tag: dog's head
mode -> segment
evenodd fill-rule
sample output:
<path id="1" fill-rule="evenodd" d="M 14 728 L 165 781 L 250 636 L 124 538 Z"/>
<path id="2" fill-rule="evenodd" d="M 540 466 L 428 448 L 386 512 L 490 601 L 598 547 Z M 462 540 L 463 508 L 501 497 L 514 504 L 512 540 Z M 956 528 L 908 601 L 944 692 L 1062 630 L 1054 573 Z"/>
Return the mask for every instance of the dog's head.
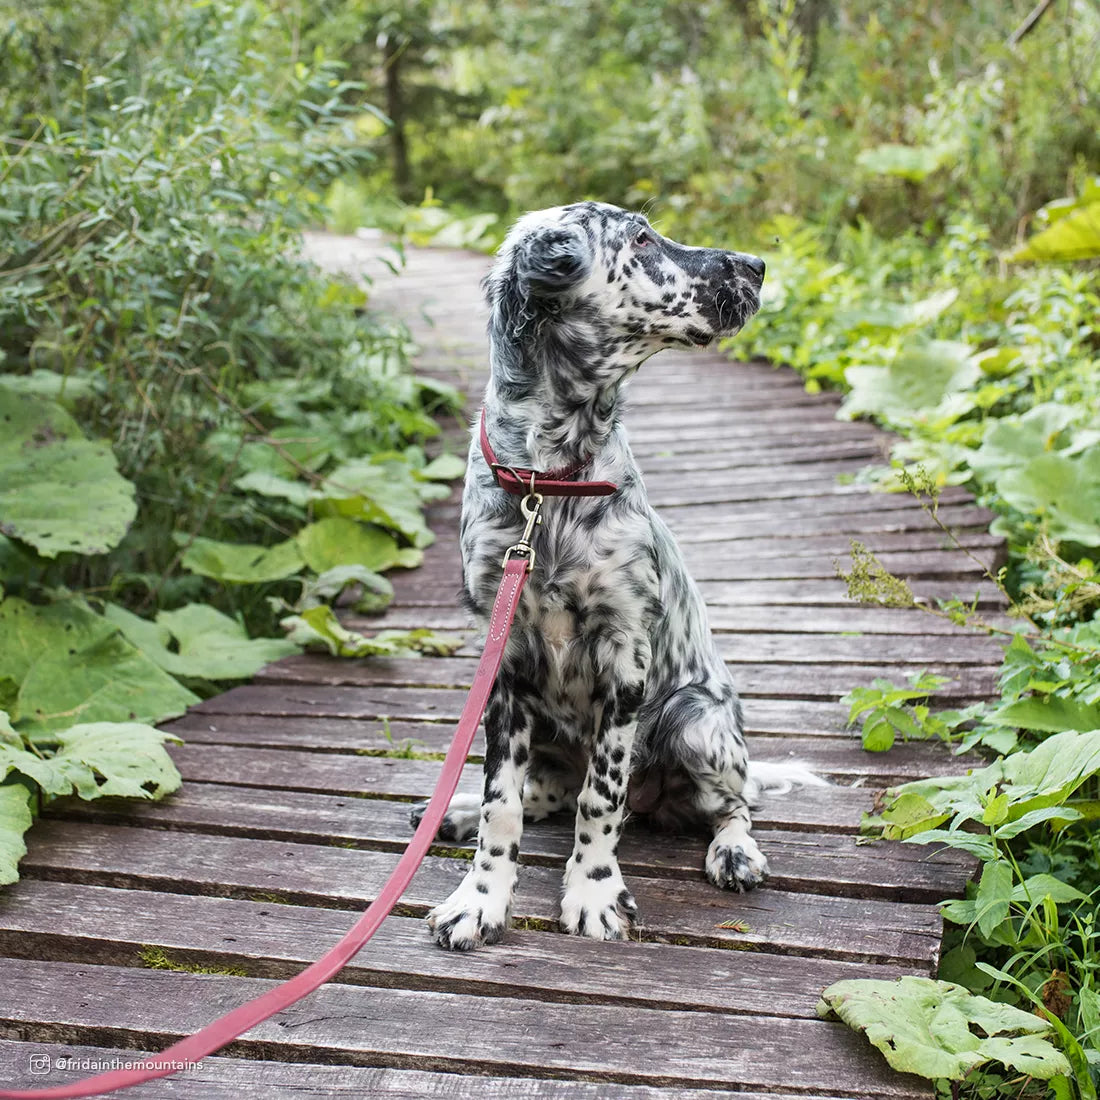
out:
<path id="1" fill-rule="evenodd" d="M 669 346 L 705 346 L 718 337 L 735 334 L 758 309 L 765 262 L 745 253 L 681 245 L 658 234 L 643 216 L 607 204 L 586 202 L 529 213 L 516 223 L 500 249 L 495 267 L 485 282 L 495 335 L 517 342 L 536 333 L 548 319 L 573 328 L 577 336 L 589 331 L 604 360 L 636 361 Z"/>

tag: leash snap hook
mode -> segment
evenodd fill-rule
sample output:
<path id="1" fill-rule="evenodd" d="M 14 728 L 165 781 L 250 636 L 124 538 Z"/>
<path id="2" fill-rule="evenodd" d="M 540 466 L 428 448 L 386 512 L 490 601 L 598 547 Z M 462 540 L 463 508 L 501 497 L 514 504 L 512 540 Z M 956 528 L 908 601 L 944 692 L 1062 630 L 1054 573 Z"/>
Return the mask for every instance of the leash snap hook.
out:
<path id="1" fill-rule="evenodd" d="M 530 573 L 534 567 L 536 555 L 530 541 L 536 526 L 542 522 L 541 511 L 543 495 L 534 491 L 534 475 L 532 474 L 531 489 L 521 500 L 521 510 L 526 520 L 525 528 L 519 541 L 507 549 L 502 563 L 502 567 L 507 565 L 513 554 L 526 556 L 527 560 L 527 572 Z"/>

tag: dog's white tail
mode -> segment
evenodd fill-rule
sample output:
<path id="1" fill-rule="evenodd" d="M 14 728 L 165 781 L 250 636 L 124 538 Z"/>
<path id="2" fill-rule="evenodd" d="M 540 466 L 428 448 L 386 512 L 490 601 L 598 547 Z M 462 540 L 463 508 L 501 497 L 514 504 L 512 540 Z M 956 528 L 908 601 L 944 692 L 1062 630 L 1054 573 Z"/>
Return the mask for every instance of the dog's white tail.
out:
<path id="1" fill-rule="evenodd" d="M 796 788 L 807 786 L 823 787 L 831 785 L 827 781 L 812 771 L 808 765 L 799 761 L 788 761 L 772 762 L 750 761 L 746 781 L 742 793 L 748 803 L 753 806 L 765 796 L 785 794 Z"/>

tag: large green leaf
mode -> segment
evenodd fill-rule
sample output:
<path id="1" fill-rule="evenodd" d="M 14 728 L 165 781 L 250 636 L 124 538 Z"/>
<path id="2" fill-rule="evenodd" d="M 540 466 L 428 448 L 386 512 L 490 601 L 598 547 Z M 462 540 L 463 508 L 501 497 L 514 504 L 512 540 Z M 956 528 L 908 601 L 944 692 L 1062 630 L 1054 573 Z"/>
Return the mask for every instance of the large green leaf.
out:
<path id="1" fill-rule="evenodd" d="M 51 738 L 58 745 L 53 753 L 42 754 L 0 746 L 0 781 L 13 771 L 38 785 L 46 796 L 57 797 L 75 793 L 85 800 L 108 796 L 159 798 L 179 787 L 182 779 L 162 744 L 164 740 L 180 741 L 146 724 L 104 722 L 75 725 Z"/>
<path id="2" fill-rule="evenodd" d="M 1100 257 L 1100 185 L 1094 184 L 1094 197 L 1083 197 L 1079 200 L 1061 200 L 1057 207 L 1053 203 L 1047 210 L 1059 216 L 1047 219 L 1048 225 L 1006 256 L 1009 262 L 1041 261 L 1046 262 L 1061 262 L 1085 260 Z"/>
<path id="3" fill-rule="evenodd" d="M 968 821 L 982 821 L 989 803 L 990 792 L 1003 797 L 1001 822 L 1013 823 L 1039 811 L 1060 807 L 1077 789 L 1100 770 L 1100 729 L 1085 732 L 1067 731 L 1048 738 L 1029 752 L 1017 751 L 973 772 L 914 781 L 886 791 L 886 810 L 876 818 L 865 818 L 864 827 L 889 839 L 910 839 L 919 843 L 944 841 L 944 834 L 934 827 L 953 816 L 955 827 Z M 897 821 L 892 820 L 895 806 L 906 811 Z M 1066 819 L 1079 816 L 1068 807 L 1062 810 Z M 1030 819 L 1036 822 L 1047 819 L 1048 814 Z"/>
<path id="4" fill-rule="evenodd" d="M 112 796 L 158 799 L 179 788 L 182 779 L 162 743 L 167 740 L 180 743 L 179 739 L 141 723 L 100 722 L 73 726 L 59 735 L 60 748 L 49 762 L 63 769 L 79 796 L 85 799 Z"/>
<path id="5" fill-rule="evenodd" d="M 31 789 L 19 782 L 0 783 L 0 885 L 12 883 L 18 879 L 17 865 L 26 852 L 23 836 L 30 827 L 33 820 L 31 809 L 33 795 Z"/>
<path id="6" fill-rule="evenodd" d="M 284 499 L 303 507 L 307 506 L 312 496 L 312 489 L 307 483 L 265 471 L 253 471 L 235 480 L 234 484 L 239 489 L 252 492 L 265 496 Z"/>
<path id="7" fill-rule="evenodd" d="M 243 624 L 207 605 L 190 604 L 177 610 L 160 612 L 154 624 L 114 605 L 108 605 L 104 612 L 106 618 L 115 623 L 127 638 L 164 670 L 176 676 L 213 680 L 249 678 L 271 661 L 299 652 L 299 648 L 284 638 L 264 638 L 250 639 Z"/>
<path id="8" fill-rule="evenodd" d="M 281 624 L 295 643 L 309 648 L 324 649 L 334 656 L 357 658 L 371 656 L 412 656 L 421 653 L 448 655 L 462 646 L 464 640 L 460 637 L 439 634 L 428 629 L 417 629 L 408 631 L 384 630 L 371 637 L 349 630 L 341 625 L 330 607 L 321 605 L 303 610 L 300 615 L 288 617 Z"/>
<path id="9" fill-rule="evenodd" d="M 1004 472 L 1017 469 L 1032 458 L 1065 449 L 1071 443 L 1070 434 L 1066 430 L 1078 416 L 1069 405 L 1049 402 L 1036 405 L 1023 415 L 988 420 L 980 447 L 970 455 L 970 467 L 982 478 L 991 481 Z"/>
<path id="10" fill-rule="evenodd" d="M 295 539 L 289 539 L 272 547 L 250 544 L 234 544 L 196 536 L 188 545 L 181 558 L 183 566 L 192 572 L 221 582 L 238 583 L 260 583 L 280 580 L 300 572 L 305 564 Z M 185 541 L 186 536 L 177 535 L 178 541 Z"/>
<path id="11" fill-rule="evenodd" d="M 840 412 L 847 417 L 868 414 L 884 416 L 895 422 L 922 422 L 937 418 L 939 406 L 953 394 L 969 389 L 980 375 L 980 368 L 967 345 L 945 341 L 932 341 L 902 349 L 888 367 L 854 366 L 847 369 L 845 376 L 851 388 Z"/>
<path id="12" fill-rule="evenodd" d="M 856 156 L 857 163 L 871 173 L 878 175 L 887 175 L 919 182 L 937 170 L 955 154 L 955 147 L 950 144 L 911 146 L 894 143 L 885 143 L 872 148 L 863 150 Z"/>
<path id="13" fill-rule="evenodd" d="M 415 473 L 421 479 L 449 481 L 462 477 L 465 471 L 466 463 L 464 459 L 454 454 L 441 454 Z"/>
<path id="14" fill-rule="evenodd" d="M 1085 731 L 1100 728 L 1100 704 L 1088 704 L 1075 700 L 1058 697 L 1032 696 L 998 708 L 987 716 L 986 721 L 993 724 L 1035 731 L 1058 733 L 1067 730 Z"/>
<path id="15" fill-rule="evenodd" d="M 1068 456 L 1057 453 L 1045 454 L 1032 459 L 1021 469 L 1005 471 L 996 481 L 997 489 L 1006 501 L 1022 511 L 1036 513 L 1046 520 L 1050 532 L 1055 538 L 1075 541 L 1090 546 L 1100 546 L 1100 448 L 1094 447 L 1082 455 Z"/>
<path id="16" fill-rule="evenodd" d="M 81 721 L 155 721 L 179 714 L 199 699 L 123 638 L 116 626 L 74 599 L 38 607 L 12 597 L 0 602 L 0 678 L 9 677 L 19 685 L 12 718 L 25 732 L 40 733 L 61 730 Z"/>
<path id="17" fill-rule="evenodd" d="M 419 564 L 423 555 L 419 549 L 400 547 L 392 534 L 373 524 L 364 524 L 343 516 L 329 516 L 304 528 L 297 536 L 297 544 L 307 565 L 319 574 L 340 566 L 361 565 L 377 574 L 398 566 L 411 567 Z"/>
<path id="18" fill-rule="evenodd" d="M 885 302 L 875 302 L 840 311 L 835 316 L 834 323 L 839 330 L 848 331 L 860 329 L 881 329 L 894 330 L 930 324 L 958 299 L 958 288 L 950 288 L 924 299 L 909 303 Z"/>
<path id="19" fill-rule="evenodd" d="M 0 530 L 34 547 L 43 556 L 52 558 L 63 552 L 91 554 L 106 552 L 121 541 L 135 515 L 134 485 L 120 475 L 109 443 L 85 439 L 78 425 L 61 406 L 0 383 Z"/>
<path id="20" fill-rule="evenodd" d="M 3 381 L 3 385 L 14 392 L 56 402 L 70 410 L 77 402 L 91 397 L 95 391 L 90 377 L 74 374 L 64 374 L 44 369 L 36 369 L 27 374 L 6 376 Z"/>
<path id="21" fill-rule="evenodd" d="M 965 988 L 948 982 L 909 976 L 894 982 L 872 979 L 846 980 L 832 984 L 823 993 L 817 1011 L 823 1018 L 834 1014 L 854 1029 L 863 1032 L 894 1069 L 933 1079 L 963 1080 L 974 1068 L 994 1062 L 1043 1081 L 1072 1071 L 1066 1057 L 1043 1036 L 1052 1029 L 1047 1022 L 1031 1013 L 969 993 Z"/>
<path id="22" fill-rule="evenodd" d="M 348 589 L 354 589 L 357 593 L 351 605 L 357 612 L 373 614 L 383 611 L 392 601 L 394 593 L 392 585 L 387 578 L 361 565 L 343 565 L 327 569 L 318 576 L 305 580 L 296 607 L 297 611 L 324 604 L 331 604 Z"/>
<path id="23" fill-rule="evenodd" d="M 431 481 L 417 481 L 406 461 L 382 461 L 376 456 L 372 459 L 360 459 L 345 463 L 333 471 L 315 493 L 319 512 L 338 515 L 377 524 L 400 533 L 417 547 L 425 547 L 435 540 L 425 523 L 421 505 L 424 493 L 433 494 Z"/>

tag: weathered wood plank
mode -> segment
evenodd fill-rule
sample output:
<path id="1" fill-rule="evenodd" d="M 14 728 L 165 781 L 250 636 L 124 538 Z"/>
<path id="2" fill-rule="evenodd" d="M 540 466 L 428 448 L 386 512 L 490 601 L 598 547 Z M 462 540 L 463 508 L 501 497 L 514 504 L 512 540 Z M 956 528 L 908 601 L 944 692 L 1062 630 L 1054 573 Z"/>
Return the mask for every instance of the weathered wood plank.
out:
<path id="1" fill-rule="evenodd" d="M 855 617 L 848 632 L 830 632 L 820 616 L 788 616 L 798 621 L 787 622 L 785 632 L 776 632 L 778 616 L 774 610 L 767 616 L 758 608 L 755 623 L 771 630 L 741 631 L 741 612 L 724 609 L 720 616 L 709 613 L 719 651 L 727 662 L 744 664 L 765 662 L 790 663 L 881 663 L 884 656 L 884 629 L 864 635 L 855 624 L 861 620 Z M 963 632 L 956 628 L 949 634 L 912 634 L 898 639 L 892 648 L 905 663 L 966 664 L 999 664 L 1004 650 L 1004 643 L 985 634 Z M 469 627 L 467 615 L 459 610 L 427 616 L 420 610 L 405 609 L 403 617 L 346 616 L 342 619 L 350 628 L 370 632 L 402 622 L 464 634 L 475 640 L 477 633 Z M 833 615 L 834 626 L 842 626 L 845 618 Z M 728 625 L 726 629 L 715 629 L 715 618 Z M 923 625 L 923 618 L 912 623 L 914 628 Z M 875 626 L 873 618 L 867 617 L 863 621 Z"/>
<path id="2" fill-rule="evenodd" d="M 46 818 L 28 833 L 28 853 L 22 865 L 27 875 L 118 887 L 131 887 L 254 899 L 257 893 L 275 895 L 293 903 L 344 908 L 363 906 L 373 898 L 397 861 L 397 853 L 191 833 L 108 826 Z M 742 896 L 719 890 L 702 881 L 627 876 L 642 913 L 644 939 L 749 947 L 854 961 L 892 961 L 927 971 L 937 962 L 941 920 L 929 906 L 869 899 L 854 907 L 849 899 L 763 888 Z M 427 857 L 401 902 L 400 912 L 419 915 L 451 893 L 467 870 L 466 860 Z M 561 874 L 554 868 L 524 865 L 513 911 L 517 919 L 557 922 Z M 728 919 L 745 922 L 746 932 L 715 927 Z"/>
<path id="3" fill-rule="evenodd" d="M 852 606 L 850 610 L 815 606 L 811 612 L 777 611 L 775 606 L 713 604 L 708 607 L 708 617 L 713 633 L 729 632 L 744 636 L 782 633 L 801 636 L 803 645 L 811 646 L 816 635 L 846 637 L 890 635 L 897 639 L 897 648 L 904 648 L 908 657 L 912 657 L 908 639 L 915 637 L 926 639 L 921 645 L 934 645 L 932 639 L 987 639 L 987 635 L 979 630 L 968 631 L 945 619 L 917 610 Z M 380 629 L 426 627 L 445 632 L 466 634 L 472 630 L 469 616 L 454 604 L 408 606 L 403 599 L 402 605 L 391 608 L 381 615 L 359 615 L 341 616 L 342 621 L 351 628 L 369 633 Z M 993 625 L 1006 629 L 1012 621 L 999 615 L 985 615 L 985 619 Z M 955 651 L 949 645 L 944 652 Z"/>
<path id="4" fill-rule="evenodd" d="M 784 409 L 754 410 L 739 419 L 728 408 L 723 410 L 727 417 L 727 425 L 695 425 L 691 423 L 680 423 L 670 416 L 660 423 L 644 425 L 626 420 L 627 432 L 632 448 L 640 452 L 642 448 L 665 448 L 678 450 L 687 445 L 705 443 L 710 450 L 735 450 L 741 441 L 759 440 L 767 433 L 783 432 L 789 438 L 805 442 L 823 438 L 840 441 L 876 441 L 883 435 L 880 430 L 865 422 L 840 423 L 827 416 L 799 416 Z"/>
<path id="5" fill-rule="evenodd" d="M 791 470 L 801 465 L 826 461 L 847 460 L 849 468 L 886 460 L 888 451 L 875 439 L 835 441 L 822 437 L 818 442 L 802 445 L 782 441 L 745 443 L 735 449 L 718 451 L 709 450 L 679 451 L 674 445 L 667 449 L 652 449 L 647 452 L 635 447 L 645 478 L 660 472 L 671 471 L 687 474 L 699 471 L 727 471 L 755 468 L 769 469 L 777 462 L 784 462 Z"/>
<path id="6" fill-rule="evenodd" d="M 676 537 L 682 545 L 691 542 L 722 542 L 724 550 L 730 554 L 739 553 L 747 558 L 753 555 L 783 554 L 795 557 L 811 557 L 829 554 L 845 558 L 851 551 L 851 537 L 833 530 L 793 538 L 783 534 L 761 535 L 748 540 L 740 539 L 725 540 L 713 538 L 705 524 L 683 531 Z M 953 541 L 935 526 L 926 529 L 902 532 L 890 531 L 872 532 L 863 540 L 868 547 L 877 553 L 904 551 L 953 551 Z M 437 542 L 427 550 L 427 557 L 437 564 L 457 564 L 459 556 L 457 532 L 439 524 Z M 990 534 L 984 527 L 968 527 L 955 532 L 959 543 L 968 549 L 989 551 L 1003 549 L 1003 540 Z M 423 574 L 418 570 L 396 576 L 417 577 Z"/>
<path id="7" fill-rule="evenodd" d="M 866 1058 L 865 1041 L 842 1025 L 808 1020 L 742 1018 L 648 1008 L 544 1003 L 503 998 L 472 998 L 456 994 L 331 984 L 254 1029 L 233 1047 L 256 1055 L 306 1060 L 327 1056 L 398 1067 L 592 1079 L 633 1084 L 782 1088 L 855 1094 L 877 1088 L 882 1097 L 927 1095 L 926 1085 L 896 1075 Z M 98 1042 L 107 1036 L 141 1047 L 191 1032 L 216 1013 L 272 987 L 268 980 L 71 964 L 12 960 L 7 964 L 0 993 L 0 1019 L 9 1028 L 36 1037 Z M 470 1023 L 494 1037 L 491 1043 L 471 1043 Z"/>
<path id="8" fill-rule="evenodd" d="M 162 726 L 190 744 L 232 745 L 328 752 L 406 755 L 445 752 L 449 747 L 454 728 L 448 723 L 365 722 L 341 719 L 272 719 L 253 715 L 206 716 L 191 714 Z M 797 759 L 810 762 L 822 775 L 850 778 L 865 777 L 880 786 L 931 775 L 957 773 L 964 764 L 943 750 L 939 743 L 913 742 L 896 744 L 889 753 L 866 753 L 859 751 L 858 730 L 838 738 L 818 731 L 801 736 L 751 735 L 748 739 L 750 759 L 772 760 Z M 472 745 L 472 756 L 479 759 L 484 753 L 484 737 L 479 730 Z"/>
<path id="9" fill-rule="evenodd" d="M 72 798 L 50 809 L 49 817 L 140 825 L 156 823 L 182 829 L 313 844 L 354 844 L 389 851 L 403 851 L 411 835 L 407 803 L 326 796 L 335 789 L 318 784 L 322 800 L 303 803 L 286 797 L 301 791 L 301 784 L 289 791 L 243 787 L 249 777 L 241 776 L 231 795 L 247 806 L 248 824 L 241 819 L 245 806 L 176 798 L 157 804 L 91 805 Z M 846 897 L 871 897 L 934 903 L 963 892 L 974 862 L 963 853 L 885 842 L 872 846 L 859 844 L 853 835 L 769 829 L 767 816 L 782 816 L 782 804 L 758 815 L 754 836 L 769 860 L 772 883 L 776 888 Z M 667 835 L 651 829 L 636 819 L 627 826 L 619 851 L 619 862 L 625 874 L 700 880 L 707 837 Z M 521 847 L 523 862 L 562 869 L 572 849 L 572 820 L 566 815 L 527 825 Z"/>
<path id="10" fill-rule="evenodd" d="M 460 712 L 463 695 L 453 689 L 423 688 L 413 693 L 401 689 L 400 670 L 380 670 L 377 666 L 370 674 L 395 677 L 399 681 L 396 686 L 344 687 L 317 690 L 317 685 L 278 682 L 243 685 L 192 708 L 191 714 L 204 716 L 244 714 L 273 717 L 325 717 L 364 720 L 395 720 L 429 722 L 455 722 Z M 837 702 L 795 700 L 773 697 L 751 698 L 745 702 L 746 729 L 751 734 L 842 734 L 847 730 L 849 708 Z"/>
<path id="11" fill-rule="evenodd" d="M 836 577 L 838 566 L 846 572 L 851 570 L 853 563 L 847 554 L 834 554 L 754 559 L 733 545 L 727 550 L 724 546 L 715 549 L 716 544 L 687 544 L 683 547 L 684 557 L 692 573 L 700 581 L 718 579 L 750 580 L 795 579 L 831 579 Z M 914 552 L 890 552 L 877 555 L 881 565 L 891 573 L 911 582 L 921 578 L 954 579 L 955 592 L 961 596 L 986 578 L 985 570 L 995 568 L 993 553 L 979 551 L 979 559 L 986 558 L 982 564 L 951 551 L 918 551 Z"/>
<path id="12" fill-rule="evenodd" d="M 849 978 L 901 976 L 905 968 L 667 944 L 627 942 L 610 947 L 579 937 L 516 929 L 504 949 L 470 953 L 444 953 L 431 942 L 422 919 L 390 916 L 364 950 L 334 979 L 344 983 L 455 992 L 551 1001 L 639 1005 L 719 1013 L 813 1019 L 820 990 L 832 982 Z M 286 978 L 324 952 L 346 932 L 355 918 L 347 912 L 231 899 L 127 890 L 30 879 L 1 902 L 4 928 L 0 930 L 0 949 L 8 956 L 141 967 L 141 947 L 154 944 L 174 961 L 216 968 L 237 967 L 254 977 Z"/>
<path id="13" fill-rule="evenodd" d="M 734 579 L 697 582 L 709 606 L 725 605 L 790 606 L 885 610 L 874 605 L 860 605 L 848 598 L 845 584 L 838 580 L 740 580 Z M 454 560 L 437 570 L 427 569 L 420 575 L 395 575 L 393 579 L 399 603 L 409 607 L 429 605 L 458 606 L 461 583 L 458 561 Z M 986 581 L 980 583 L 919 579 L 911 585 L 918 599 L 935 605 L 936 600 L 963 597 L 969 602 L 977 597 L 978 607 L 984 611 L 1003 606 L 1003 599 L 996 587 Z M 931 615 L 926 616 L 931 623 L 935 621 Z"/>
<path id="14" fill-rule="evenodd" d="M 246 787 L 240 783 L 207 783 L 195 779 L 174 797 L 155 803 L 97 800 L 94 805 L 79 800 L 64 803 L 66 815 L 91 820 L 172 824 L 186 821 L 193 811 L 200 818 L 209 812 L 219 813 L 217 820 L 227 821 L 225 814 L 208 806 L 224 807 L 224 799 L 238 799 L 240 812 L 237 831 L 262 835 L 266 816 L 284 807 L 289 815 L 324 813 L 331 829 L 346 815 L 354 820 L 369 814 L 400 822 L 406 821 L 410 802 L 426 799 L 434 788 L 440 765 L 430 761 L 406 761 L 403 770 L 386 776 L 383 786 L 398 789 L 365 791 L 328 784 L 310 788 L 310 774 L 303 771 L 295 788 Z M 863 814 L 871 810 L 878 782 L 859 787 L 812 788 L 788 795 L 767 797 L 753 817 L 759 828 L 766 829 L 855 834 Z M 470 793 L 479 791 L 480 764 L 465 782 Z M 235 831 L 231 824 L 224 825 L 225 832 Z M 320 821 L 314 823 L 314 830 L 323 828 Z M 334 802 L 316 801 L 332 797 Z"/>
<path id="15" fill-rule="evenodd" d="M 937 691 L 939 700 L 988 698 L 996 682 L 999 665 L 953 665 L 936 662 L 926 663 L 899 661 L 895 663 L 839 664 L 748 663 L 729 662 L 740 695 L 795 699 L 835 699 L 853 687 L 869 683 L 878 676 L 897 681 L 928 669 L 947 677 L 948 682 Z M 425 682 L 442 687 L 449 683 L 461 688 L 470 684 L 472 658 L 413 659 L 400 667 L 397 659 L 385 662 L 370 659 L 335 662 L 324 656 L 304 655 L 285 659 L 260 671 L 254 684 L 226 693 L 238 699 L 267 685 L 286 684 L 355 690 L 378 683 L 382 675 L 394 674 L 405 687 Z M 296 690 L 288 695 L 305 698 L 305 693 Z M 207 712 L 211 709 L 205 702 L 196 709 Z M 227 704 L 213 701 L 215 709 Z M 425 699 L 420 706 L 436 700 Z"/>
<path id="16" fill-rule="evenodd" d="M 728 580 L 700 581 L 699 586 L 709 606 L 740 606 L 752 604 L 845 608 L 867 610 L 890 610 L 867 604 L 858 604 L 848 597 L 846 584 L 840 580 L 826 581 L 801 580 L 785 581 L 742 581 Z M 993 584 L 986 582 L 977 583 L 920 579 L 911 584 L 917 600 L 936 606 L 936 601 L 962 597 L 969 602 L 977 600 L 978 609 L 1003 608 L 1003 597 Z"/>
<path id="17" fill-rule="evenodd" d="M 526 1077 L 498 1077 L 350 1066 L 210 1057 L 188 1072 L 126 1090 L 125 1096 L 134 1100 L 239 1100 L 243 1097 L 262 1097 L 266 1100 L 329 1100 L 333 1097 L 380 1098 L 391 1100 L 608 1100 L 607 1084 Z M 113 1060 L 132 1061 L 148 1051 L 54 1042 L 25 1042 L 0 1040 L 0 1079 L 15 1088 L 43 1087 L 77 1080 Z M 615 1084 L 615 1100 L 714 1100 L 714 1091 Z M 738 1092 L 738 1100 L 842 1100 L 833 1094 L 779 1093 Z M 32 1057 L 50 1059 L 50 1074 L 31 1073 Z M 86 1065 L 88 1069 L 59 1069 L 59 1059 L 65 1065 Z M 856 1100 L 876 1100 L 871 1093 L 859 1093 Z"/>

